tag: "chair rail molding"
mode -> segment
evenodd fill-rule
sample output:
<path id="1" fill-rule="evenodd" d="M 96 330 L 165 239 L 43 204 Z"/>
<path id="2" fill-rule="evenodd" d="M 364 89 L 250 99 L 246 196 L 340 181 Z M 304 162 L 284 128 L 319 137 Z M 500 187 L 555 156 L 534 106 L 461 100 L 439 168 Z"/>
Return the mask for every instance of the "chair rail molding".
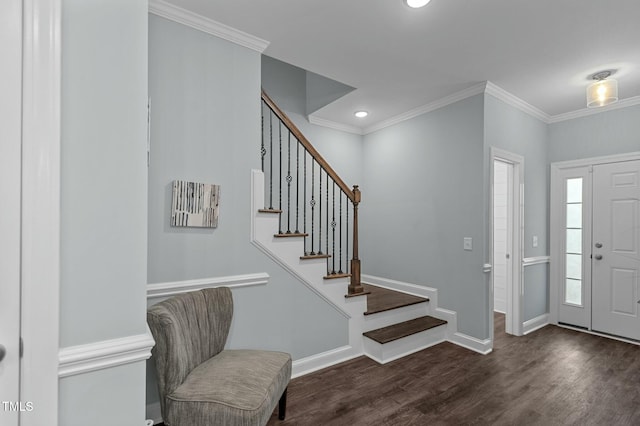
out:
<path id="1" fill-rule="evenodd" d="M 61 348 L 59 352 L 59 365 L 58 374 L 59 378 L 82 374 L 145 360 L 151 357 L 151 348 L 156 344 L 147 326 L 147 333 L 114 339 Z"/>
<path id="2" fill-rule="evenodd" d="M 269 280 L 269 275 L 265 272 L 257 273 L 207 278 L 188 280 L 165 282 L 147 284 L 147 299 L 172 296 L 178 294 L 199 290 L 207 288 L 226 286 L 231 288 L 246 287 L 261 285 L 266 285 Z"/>
<path id="3" fill-rule="evenodd" d="M 530 266 L 539 264 L 543 264 L 550 263 L 550 256 L 546 255 L 548 256 L 540 256 L 523 258 L 522 261 L 522 265 L 526 267 L 526 266 Z"/>

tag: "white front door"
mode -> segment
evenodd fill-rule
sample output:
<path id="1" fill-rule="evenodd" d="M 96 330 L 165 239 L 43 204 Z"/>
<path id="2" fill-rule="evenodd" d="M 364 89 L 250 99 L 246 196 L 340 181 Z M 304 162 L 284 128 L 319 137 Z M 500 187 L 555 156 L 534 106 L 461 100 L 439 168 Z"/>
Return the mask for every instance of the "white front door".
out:
<path id="1" fill-rule="evenodd" d="M 634 339 L 640 341 L 640 160 L 598 165 L 593 166 L 593 208 L 592 265 L 592 330 Z"/>
<path id="2" fill-rule="evenodd" d="M 0 58 L 2 58 L 2 78 L 0 78 L 0 201 L 1 208 L 0 217 L 0 424 L 10 426 L 17 425 L 21 406 L 19 399 L 20 361 L 20 268 L 21 208 L 21 149 L 22 71 L 22 0 L 3 0 L 0 4 Z"/>

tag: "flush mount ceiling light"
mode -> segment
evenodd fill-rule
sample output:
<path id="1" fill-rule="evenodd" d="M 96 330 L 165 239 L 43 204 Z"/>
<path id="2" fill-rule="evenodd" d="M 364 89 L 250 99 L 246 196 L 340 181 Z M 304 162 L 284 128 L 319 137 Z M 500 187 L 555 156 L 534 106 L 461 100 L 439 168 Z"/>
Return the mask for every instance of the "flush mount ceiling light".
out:
<path id="1" fill-rule="evenodd" d="M 403 0 L 404 3 L 408 6 L 412 8 L 419 8 L 427 5 L 430 1 L 431 0 Z"/>
<path id="2" fill-rule="evenodd" d="M 618 87 L 617 80 L 613 79 L 608 79 L 613 73 L 614 71 L 607 70 L 596 73 L 590 77 L 595 81 L 587 87 L 587 108 L 602 107 L 614 103 L 618 101 Z"/>
<path id="3" fill-rule="evenodd" d="M 354 113 L 355 116 L 359 118 L 363 118 L 369 115 L 367 111 L 358 111 Z"/>

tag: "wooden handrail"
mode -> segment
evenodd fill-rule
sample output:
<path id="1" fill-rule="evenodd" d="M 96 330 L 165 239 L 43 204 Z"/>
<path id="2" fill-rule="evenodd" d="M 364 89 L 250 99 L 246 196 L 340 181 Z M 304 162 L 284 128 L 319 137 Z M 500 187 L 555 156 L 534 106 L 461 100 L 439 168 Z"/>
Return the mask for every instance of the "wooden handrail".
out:
<path id="1" fill-rule="evenodd" d="M 352 202 L 356 202 L 356 195 L 331 167 L 328 163 L 311 144 L 293 122 L 278 107 L 271 99 L 263 89 L 262 91 L 261 97 L 267 105 L 303 146 L 316 161 L 334 181 Z"/>

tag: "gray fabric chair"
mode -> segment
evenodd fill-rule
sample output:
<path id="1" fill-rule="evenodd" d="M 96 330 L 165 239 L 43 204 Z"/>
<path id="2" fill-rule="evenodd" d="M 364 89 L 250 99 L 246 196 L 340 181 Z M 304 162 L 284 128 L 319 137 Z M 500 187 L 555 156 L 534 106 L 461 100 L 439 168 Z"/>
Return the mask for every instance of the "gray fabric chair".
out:
<path id="1" fill-rule="evenodd" d="M 286 405 L 286 391 L 291 375 L 291 357 L 288 353 L 254 350 L 224 350 L 233 314 L 233 300 L 229 288 L 221 287 L 191 292 L 173 297 L 148 308 L 147 319 L 156 344 L 152 351 L 152 356 L 155 362 L 163 421 L 168 426 L 244 426 L 265 425 L 279 402 L 279 419 L 284 420 Z"/>

